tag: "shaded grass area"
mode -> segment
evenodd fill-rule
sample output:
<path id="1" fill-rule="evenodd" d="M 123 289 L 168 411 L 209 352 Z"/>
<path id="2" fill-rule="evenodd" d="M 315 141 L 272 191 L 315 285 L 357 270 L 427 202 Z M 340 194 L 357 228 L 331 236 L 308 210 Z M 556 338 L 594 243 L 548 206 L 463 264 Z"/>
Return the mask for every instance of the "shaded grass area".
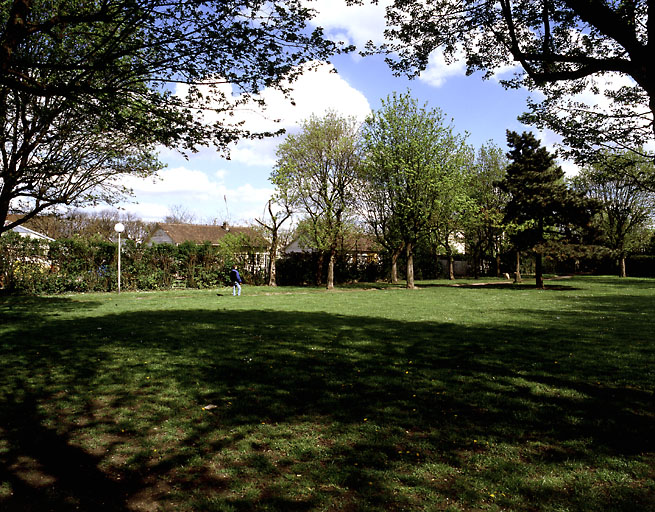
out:
<path id="1" fill-rule="evenodd" d="M 2 297 L 0 305 L 0 510 L 221 510 L 655 510 L 655 318 L 655 280 L 579 278 L 551 284 L 545 291 L 512 285 L 451 287 L 445 282 L 421 283 L 421 289 L 413 292 L 392 287 L 331 292 L 309 289 L 245 289 L 241 299 L 216 291 L 76 295 L 38 298 Z"/>

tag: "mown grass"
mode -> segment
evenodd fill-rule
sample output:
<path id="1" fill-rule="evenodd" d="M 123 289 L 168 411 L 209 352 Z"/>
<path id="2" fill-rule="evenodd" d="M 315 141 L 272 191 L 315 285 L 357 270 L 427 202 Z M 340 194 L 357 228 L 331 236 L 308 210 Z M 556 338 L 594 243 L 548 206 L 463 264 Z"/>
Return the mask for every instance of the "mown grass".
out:
<path id="1" fill-rule="evenodd" d="M 77 510 L 100 511 L 154 510 L 209 511 L 272 510 L 548 510 L 655 510 L 655 280 L 584 277 L 550 282 L 546 290 L 507 284 L 479 286 L 469 281 L 420 283 L 420 290 L 409 291 L 393 286 L 363 285 L 327 292 L 318 289 L 246 287 L 240 299 L 223 290 L 0 298 L 0 509 L 10 511 Z"/>

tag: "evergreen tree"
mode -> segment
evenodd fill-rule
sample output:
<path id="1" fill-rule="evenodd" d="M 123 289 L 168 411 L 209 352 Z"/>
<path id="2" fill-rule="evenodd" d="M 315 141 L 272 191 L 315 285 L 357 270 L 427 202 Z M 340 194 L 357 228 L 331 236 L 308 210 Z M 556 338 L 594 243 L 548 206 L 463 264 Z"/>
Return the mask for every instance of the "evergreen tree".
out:
<path id="1" fill-rule="evenodd" d="M 511 196 L 505 210 L 505 222 L 511 222 L 518 225 L 517 232 L 513 237 L 517 250 L 527 250 L 533 253 L 535 260 L 536 288 L 543 288 L 543 255 L 561 256 L 570 255 L 582 227 L 589 223 L 593 204 L 580 193 L 570 190 L 565 183 L 563 170 L 555 163 L 555 156 L 547 151 L 531 133 L 525 132 L 520 135 L 515 132 L 507 131 L 507 138 L 510 149 L 508 156 L 510 163 L 507 168 L 507 175 L 500 184 L 501 188 Z"/>

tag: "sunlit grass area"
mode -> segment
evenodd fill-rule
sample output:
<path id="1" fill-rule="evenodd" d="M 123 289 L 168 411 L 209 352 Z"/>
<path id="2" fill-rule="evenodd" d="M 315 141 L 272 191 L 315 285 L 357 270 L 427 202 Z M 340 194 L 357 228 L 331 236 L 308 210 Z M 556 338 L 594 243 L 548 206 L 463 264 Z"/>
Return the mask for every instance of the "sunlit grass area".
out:
<path id="1" fill-rule="evenodd" d="M 377 283 L 337 289 L 244 287 L 243 296 L 234 299 L 230 290 L 71 295 L 44 297 L 0 297 L 0 510 L 178 511 L 300 510 L 655 510 L 655 280 L 588 277 L 548 282 L 546 291 L 503 282 L 482 286 L 472 281 L 423 281 L 415 291 Z"/>

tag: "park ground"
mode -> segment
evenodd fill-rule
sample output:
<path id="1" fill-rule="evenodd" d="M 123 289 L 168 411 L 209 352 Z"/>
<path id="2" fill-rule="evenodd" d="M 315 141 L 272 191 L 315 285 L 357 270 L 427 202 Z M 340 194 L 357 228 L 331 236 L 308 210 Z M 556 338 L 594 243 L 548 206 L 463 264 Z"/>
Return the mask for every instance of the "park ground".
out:
<path id="1" fill-rule="evenodd" d="M 244 287 L 242 297 L 232 297 L 230 289 L 45 296 L 0 296 L 0 511 L 384 511 L 388 510 L 513 511 L 655 511 L 655 280 L 606 277 L 578 277 L 548 282 L 545 290 L 505 283 L 480 285 L 469 280 L 419 282 L 417 291 L 375 283 L 335 289 Z"/>

